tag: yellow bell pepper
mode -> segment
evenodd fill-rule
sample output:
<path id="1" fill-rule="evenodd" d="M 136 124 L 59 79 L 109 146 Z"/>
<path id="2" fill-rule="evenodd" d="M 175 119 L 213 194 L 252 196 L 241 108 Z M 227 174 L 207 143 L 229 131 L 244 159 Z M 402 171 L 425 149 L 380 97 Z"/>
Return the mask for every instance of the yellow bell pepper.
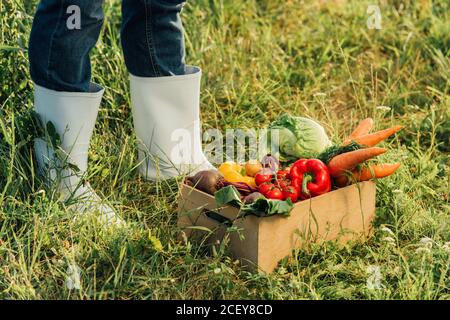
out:
<path id="1" fill-rule="evenodd" d="M 249 186 L 256 187 L 255 179 L 251 177 L 242 175 L 243 170 L 243 166 L 240 165 L 234 162 L 226 162 L 222 164 L 221 165 L 218 170 L 221 172 L 224 177 L 225 180 L 231 183 L 235 183 L 242 182 L 248 184 Z"/>
<path id="2" fill-rule="evenodd" d="M 228 171 L 232 171 L 240 173 L 242 172 L 243 167 L 236 163 L 231 161 L 229 162 L 222 163 L 218 170 L 223 174 L 224 174 Z"/>

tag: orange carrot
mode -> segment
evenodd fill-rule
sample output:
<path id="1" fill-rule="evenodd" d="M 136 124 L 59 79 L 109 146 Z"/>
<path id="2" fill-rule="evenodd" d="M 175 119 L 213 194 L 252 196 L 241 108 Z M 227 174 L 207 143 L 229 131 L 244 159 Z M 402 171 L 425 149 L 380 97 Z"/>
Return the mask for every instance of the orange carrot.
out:
<path id="1" fill-rule="evenodd" d="M 391 175 L 401 166 L 400 162 L 395 164 L 383 164 L 377 165 L 373 164 L 368 167 L 364 167 L 359 171 L 354 171 L 353 173 L 353 177 L 354 175 L 356 181 L 366 181 L 370 180 L 374 178 L 383 178 Z"/>
<path id="2" fill-rule="evenodd" d="M 395 164 L 381 164 L 379 165 L 373 164 L 368 167 L 365 167 L 360 170 L 354 170 L 352 173 L 352 180 L 346 175 L 340 175 L 334 179 L 335 184 L 339 187 L 344 187 L 350 184 L 351 181 L 356 181 L 360 182 L 367 181 L 372 179 L 377 178 L 377 179 L 386 177 L 391 175 L 396 172 L 396 170 L 401 166 L 400 162 Z"/>
<path id="3" fill-rule="evenodd" d="M 341 154 L 333 158 L 328 164 L 328 166 L 331 176 L 337 177 L 347 172 L 352 170 L 359 164 L 374 157 L 384 153 L 388 150 L 384 148 L 372 147 L 370 148 L 361 149 Z"/>
<path id="4" fill-rule="evenodd" d="M 361 136 L 366 135 L 369 133 L 373 126 L 374 122 L 372 118 L 367 118 L 363 120 L 359 123 L 359 124 L 350 135 L 344 143 L 346 144 L 351 142 L 354 139 Z"/>
<path id="5" fill-rule="evenodd" d="M 376 132 L 371 134 L 367 134 L 362 136 L 357 137 L 353 139 L 349 142 L 344 143 L 344 145 L 348 145 L 352 140 L 361 145 L 365 145 L 369 147 L 372 147 L 394 134 L 403 128 L 403 126 L 395 126 L 390 128 Z"/>

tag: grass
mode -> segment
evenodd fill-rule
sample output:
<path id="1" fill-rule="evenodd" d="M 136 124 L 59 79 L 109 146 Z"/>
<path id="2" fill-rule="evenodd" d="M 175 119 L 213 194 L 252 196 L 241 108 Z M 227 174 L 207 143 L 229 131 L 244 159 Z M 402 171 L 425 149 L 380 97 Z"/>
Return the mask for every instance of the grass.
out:
<path id="1" fill-rule="evenodd" d="M 37 1 L 3 0 L 0 7 L 0 298 L 21 299 L 355 299 L 450 299 L 450 156 L 450 51 L 450 6 L 444 1 L 379 1 L 382 15 L 382 30 L 371 30 L 366 27 L 368 1 L 329 1 L 205 0 L 191 1 L 183 11 L 186 33 L 187 59 L 190 64 L 200 65 L 204 71 L 201 105 L 204 129 L 251 128 L 264 126 L 284 112 L 312 117 L 322 122 L 335 141 L 344 138 L 362 117 L 373 116 L 378 129 L 400 123 L 407 128 L 384 145 L 392 149 L 382 160 L 401 161 L 403 165 L 397 174 L 377 182 L 377 214 L 374 237 L 366 244 L 355 244 L 340 248 L 330 244 L 309 246 L 284 263 L 271 275 L 254 274 L 243 271 L 225 255 L 226 245 L 209 257 L 199 245 L 177 241 L 176 214 L 177 187 L 175 182 L 157 184 L 141 181 L 136 172 L 136 144 L 132 126 L 127 73 L 119 47 L 120 1 L 105 1 L 107 20 L 99 43 L 92 55 L 94 80 L 107 88 L 90 150 L 90 180 L 94 187 L 112 202 L 129 225 L 128 229 L 116 233 L 90 221 L 77 220 L 55 200 L 52 190 L 45 190 L 36 174 L 32 151 L 32 137 L 23 120 L 32 108 L 32 87 L 28 71 L 27 42 Z M 79 266 L 81 274 L 81 290 L 71 290 L 64 284 L 72 265 Z M 381 289 L 370 289 L 367 285 L 369 266 L 378 266 L 381 274 Z"/>

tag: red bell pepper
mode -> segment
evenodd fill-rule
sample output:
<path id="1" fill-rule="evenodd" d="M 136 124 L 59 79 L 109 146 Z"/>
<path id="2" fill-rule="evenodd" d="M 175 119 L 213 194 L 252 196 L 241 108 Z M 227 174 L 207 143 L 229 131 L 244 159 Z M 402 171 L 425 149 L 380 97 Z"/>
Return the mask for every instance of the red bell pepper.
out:
<path id="1" fill-rule="evenodd" d="M 290 176 L 293 182 L 295 182 L 290 184 L 298 188 L 300 198 L 305 199 L 317 196 L 329 192 L 331 189 L 331 180 L 329 171 L 326 165 L 321 161 L 317 159 L 300 159 L 294 163 L 290 171 Z"/>
<path id="2" fill-rule="evenodd" d="M 291 186 L 298 190 L 301 190 L 302 186 L 302 177 L 298 178 L 293 178 L 290 183 L 290 187 Z"/>

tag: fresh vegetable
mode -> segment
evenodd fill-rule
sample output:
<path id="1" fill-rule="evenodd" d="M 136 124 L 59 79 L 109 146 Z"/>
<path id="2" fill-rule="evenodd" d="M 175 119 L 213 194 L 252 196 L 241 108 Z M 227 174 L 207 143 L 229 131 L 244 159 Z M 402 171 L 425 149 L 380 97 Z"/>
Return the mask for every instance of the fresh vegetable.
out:
<path id="1" fill-rule="evenodd" d="M 222 173 L 225 180 L 232 183 L 237 183 L 242 182 L 247 184 L 252 187 L 256 187 L 256 183 L 253 177 L 246 176 L 242 174 L 245 172 L 245 171 L 243 167 L 233 162 L 225 162 L 220 166 L 218 170 Z"/>
<path id="2" fill-rule="evenodd" d="M 324 150 L 317 158 L 326 164 L 328 164 L 330 160 L 340 154 L 346 153 L 348 152 L 357 150 L 362 148 L 363 147 L 353 141 L 347 145 L 339 146 L 341 145 L 333 145 Z"/>
<path id="3" fill-rule="evenodd" d="M 355 170 L 352 174 L 354 181 L 360 181 L 358 182 L 367 181 L 375 178 L 378 179 L 383 178 L 394 174 L 401 165 L 399 162 L 395 164 L 372 164 L 368 166 L 363 167 L 359 170 Z"/>
<path id="4" fill-rule="evenodd" d="M 258 190 L 261 194 L 266 195 L 267 193 L 268 192 L 276 186 L 274 184 L 269 182 L 266 182 L 259 185 Z"/>
<path id="5" fill-rule="evenodd" d="M 274 138 L 276 133 L 279 134 L 279 148 L 284 161 L 291 163 L 296 159 L 301 158 L 288 167 L 281 167 L 278 158 L 270 154 L 266 155 L 261 161 L 251 160 L 243 165 L 233 162 L 226 162 L 220 165 L 218 171 L 202 171 L 192 177 L 186 179 L 186 183 L 208 193 L 215 195 L 216 201 L 219 206 L 229 204 L 240 208 L 240 216 L 251 214 L 259 216 L 268 216 L 276 214 L 288 215 L 293 207 L 293 203 L 329 192 L 332 184 L 339 187 L 347 186 L 351 182 L 358 182 L 390 176 L 400 167 L 400 163 L 392 164 L 368 164 L 364 162 L 386 152 L 385 148 L 373 147 L 378 143 L 400 130 L 402 126 L 397 126 L 370 134 L 373 124 L 373 119 L 369 118 L 362 120 L 342 145 L 331 145 L 325 131 L 318 123 L 306 118 L 284 115 L 270 125 L 270 138 Z"/>
<path id="6" fill-rule="evenodd" d="M 258 186 L 263 183 L 272 181 L 272 180 L 274 176 L 273 172 L 269 169 L 264 169 L 255 175 L 255 182 L 257 186 Z"/>
<path id="7" fill-rule="evenodd" d="M 289 179 L 289 174 L 290 170 L 286 169 L 282 170 L 279 170 L 277 173 L 277 178 L 278 180 L 283 179 Z"/>
<path id="8" fill-rule="evenodd" d="M 242 173 L 243 169 L 243 167 L 235 162 L 229 161 L 230 162 L 226 162 L 222 163 L 218 169 L 222 174 L 225 174 L 225 172 L 230 171 L 239 172 L 237 173 Z"/>
<path id="9" fill-rule="evenodd" d="M 257 160 L 249 160 L 245 165 L 245 169 L 246 175 L 250 176 L 251 177 L 255 177 L 256 174 L 263 169 L 262 163 Z"/>
<path id="10" fill-rule="evenodd" d="M 326 165 L 321 161 L 317 159 L 300 159 L 294 163 L 291 169 L 290 174 L 291 178 L 297 180 L 298 185 L 301 180 L 301 186 L 302 187 L 298 188 L 300 198 L 304 199 L 320 195 L 329 192 L 331 189 L 331 181 L 329 171 Z"/>
<path id="11" fill-rule="evenodd" d="M 272 187 L 268 192 L 266 192 L 265 196 L 269 199 L 285 200 L 283 196 L 283 194 L 280 188 L 276 187 Z"/>
<path id="12" fill-rule="evenodd" d="M 192 177 L 188 178 L 193 186 L 198 189 L 212 195 L 223 186 L 224 179 L 221 173 L 215 170 L 209 170 L 205 171 L 201 171 L 196 174 Z"/>
<path id="13" fill-rule="evenodd" d="M 223 183 L 223 186 L 233 186 L 239 191 L 241 195 L 245 195 L 244 196 L 254 192 L 257 191 L 257 188 L 249 185 L 243 182 L 237 182 L 235 183 L 229 182 L 225 180 Z"/>
<path id="14" fill-rule="evenodd" d="M 220 207 L 229 204 L 240 208 L 240 217 L 250 215 L 254 215 L 262 217 L 268 216 L 279 215 L 289 216 L 290 213 L 293 208 L 293 204 L 290 199 L 284 200 L 275 200 L 262 197 L 257 198 L 255 202 L 244 204 L 238 191 L 235 187 L 230 185 L 218 190 L 215 194 L 216 204 Z"/>
<path id="15" fill-rule="evenodd" d="M 282 189 L 290 185 L 289 172 L 289 170 L 285 169 L 281 170 L 280 170 L 277 172 L 275 184 L 280 188 Z"/>
<path id="16" fill-rule="evenodd" d="M 290 187 L 291 186 L 298 190 L 301 190 L 302 186 L 302 178 L 304 177 L 295 177 L 297 178 L 292 178 L 290 183 Z"/>
<path id="17" fill-rule="evenodd" d="M 298 199 L 299 195 L 299 191 L 293 187 L 292 186 L 288 186 L 282 189 L 283 199 L 284 200 L 285 200 L 289 198 L 292 202 L 296 202 Z"/>
<path id="18" fill-rule="evenodd" d="M 234 171 L 231 170 L 224 172 L 223 175 L 226 181 L 235 183 L 238 182 L 243 182 L 243 177 L 241 173 Z"/>
<path id="19" fill-rule="evenodd" d="M 254 178 L 253 177 L 245 176 L 244 176 L 242 180 L 242 182 L 243 182 L 251 186 L 251 187 L 255 187 L 256 189 L 256 185 L 257 186 Z"/>
<path id="20" fill-rule="evenodd" d="M 353 173 L 357 181 L 366 181 L 370 180 L 374 178 L 383 178 L 391 175 L 397 171 L 397 169 L 401 166 L 400 162 L 395 164 L 381 164 L 377 165 L 373 164 L 368 167 L 364 167 L 359 171 L 357 171 Z"/>
<path id="21" fill-rule="evenodd" d="M 347 175 L 341 175 L 337 177 L 333 177 L 333 179 L 334 185 L 335 185 L 340 188 L 348 186 L 350 183 L 349 179 Z"/>
<path id="22" fill-rule="evenodd" d="M 269 137 L 268 141 L 271 146 L 278 143 L 278 148 L 282 157 L 286 160 L 293 160 L 301 158 L 311 158 L 315 157 L 332 144 L 331 142 L 322 126 L 316 122 L 310 119 L 302 117 L 296 117 L 286 114 L 285 114 L 273 122 L 269 127 Z"/>
<path id="23" fill-rule="evenodd" d="M 350 135 L 346 141 L 345 140 L 344 144 L 349 143 L 354 139 L 361 136 L 366 135 L 368 134 L 373 127 L 374 122 L 372 118 L 367 118 L 363 120 L 362 120 L 359 124 Z"/>
<path id="24" fill-rule="evenodd" d="M 362 167 L 360 170 L 354 170 L 349 178 L 348 174 L 340 176 L 335 180 L 335 184 L 340 187 L 348 186 L 352 181 L 360 182 L 367 181 L 373 179 L 378 179 L 386 177 L 391 175 L 396 172 L 401 165 L 399 162 L 395 164 L 370 164 L 372 165 Z"/>
<path id="25" fill-rule="evenodd" d="M 261 161 L 262 166 L 267 169 L 270 169 L 274 174 L 278 169 L 280 164 L 278 159 L 275 157 L 269 154 L 265 156 L 264 156 L 262 160 Z"/>
<path id="26" fill-rule="evenodd" d="M 328 163 L 328 167 L 330 175 L 334 177 L 337 177 L 347 172 L 351 171 L 359 164 L 374 157 L 384 153 L 387 151 L 385 148 L 372 147 L 372 148 L 361 149 L 341 154 L 335 157 Z"/>
<path id="27" fill-rule="evenodd" d="M 275 183 L 275 185 L 282 189 L 291 185 L 291 181 L 289 179 L 281 178 L 282 179 L 277 179 Z"/>
<path id="28" fill-rule="evenodd" d="M 246 204 L 252 203 L 256 201 L 260 198 L 264 198 L 264 195 L 258 192 L 253 192 L 245 197 L 243 201 Z"/>
<path id="29" fill-rule="evenodd" d="M 216 202 L 216 203 L 219 207 L 222 206 L 229 204 L 233 206 L 239 207 L 243 205 L 242 198 L 240 193 L 235 186 L 231 185 L 229 185 L 224 187 L 217 191 L 214 195 Z"/>
<path id="30" fill-rule="evenodd" d="M 350 140 L 362 145 L 369 147 L 372 147 L 376 145 L 390 136 L 401 130 L 404 126 L 396 126 L 380 131 L 374 133 L 356 137 Z M 350 143 L 348 140 L 344 145 Z"/>

